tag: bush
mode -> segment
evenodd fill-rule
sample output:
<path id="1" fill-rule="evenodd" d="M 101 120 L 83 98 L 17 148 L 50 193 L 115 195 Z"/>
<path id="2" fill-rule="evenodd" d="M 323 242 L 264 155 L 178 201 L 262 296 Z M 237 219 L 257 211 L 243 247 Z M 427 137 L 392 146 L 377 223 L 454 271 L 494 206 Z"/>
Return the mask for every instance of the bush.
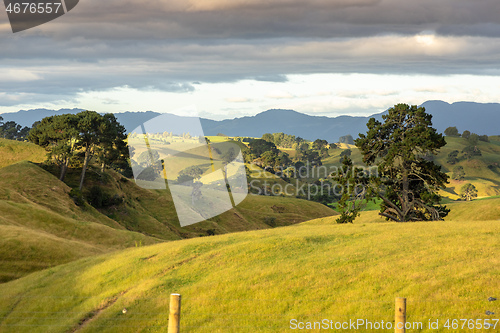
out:
<path id="1" fill-rule="evenodd" d="M 458 158 L 459 151 L 457 150 L 453 150 L 455 151 L 450 152 L 447 157 L 447 163 L 451 164 L 452 165 L 458 163 L 459 159 Z"/>
<path id="2" fill-rule="evenodd" d="M 466 146 L 462 151 L 462 152 L 467 160 L 476 156 L 482 156 L 480 149 L 475 146 Z"/>
<path id="3" fill-rule="evenodd" d="M 480 136 L 479 137 L 479 141 L 488 142 L 489 142 L 489 137 L 486 135 L 482 135 Z"/>
<path id="4" fill-rule="evenodd" d="M 453 168 L 452 179 L 457 180 L 461 180 L 465 178 L 465 172 L 463 167 L 461 166 L 456 166 Z"/>
<path id="5" fill-rule="evenodd" d="M 72 188 L 69 193 L 69 196 L 73 199 L 74 203 L 78 206 L 82 206 L 86 203 L 85 202 L 82 192 L 78 189 L 76 188 Z"/>
<path id="6" fill-rule="evenodd" d="M 471 133 L 468 139 L 469 144 L 473 146 L 477 145 L 478 142 L 480 137 L 478 137 L 480 136 L 474 133 Z"/>
<path id="7" fill-rule="evenodd" d="M 264 218 L 264 223 L 270 226 L 271 227 L 276 227 L 276 219 L 275 217 L 267 216 L 265 217 Z"/>
<path id="8" fill-rule="evenodd" d="M 95 208 L 99 208 L 103 207 L 103 202 L 106 200 L 104 191 L 100 187 L 96 185 L 91 188 L 87 197 L 88 202 Z"/>
<path id="9" fill-rule="evenodd" d="M 87 200 L 93 207 L 98 208 L 104 208 L 120 204 L 124 201 L 123 197 L 117 194 L 111 195 L 107 193 L 99 186 L 95 185 L 89 191 L 87 196 Z"/>

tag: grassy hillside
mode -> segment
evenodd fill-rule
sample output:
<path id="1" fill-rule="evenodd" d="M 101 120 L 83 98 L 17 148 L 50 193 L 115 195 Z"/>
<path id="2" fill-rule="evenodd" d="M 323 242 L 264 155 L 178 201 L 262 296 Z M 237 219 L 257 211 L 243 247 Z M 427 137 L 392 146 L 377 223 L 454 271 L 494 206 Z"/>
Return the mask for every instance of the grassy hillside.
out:
<path id="1" fill-rule="evenodd" d="M 183 294 L 182 332 L 290 332 L 290 320 L 309 321 L 326 319 L 338 321 L 361 318 L 373 321 L 392 321 L 394 314 L 394 297 L 408 297 L 408 322 L 419 321 L 426 325 L 428 320 L 440 320 L 441 328 L 432 332 L 449 332 L 442 326 L 447 318 L 456 319 L 466 318 L 486 319 L 485 310 L 498 311 L 498 304 L 486 301 L 489 296 L 497 296 L 500 261 L 500 244 L 496 238 L 500 231 L 499 213 L 485 215 L 485 205 L 500 207 L 500 198 L 469 203 L 456 203 L 457 207 L 486 220 L 474 221 L 457 217 L 445 222 L 421 223 L 373 223 L 341 225 L 310 222 L 290 227 L 240 233 L 170 242 L 85 259 L 32 274 L 21 279 L 0 285 L 0 332 L 31 332 L 38 329 L 47 332 L 164 332 L 167 324 L 168 296 L 172 291 Z"/>
<path id="2" fill-rule="evenodd" d="M 57 265 L 91 255 L 99 254 L 140 244 L 152 244 L 161 241 L 139 233 L 128 231 L 113 220 L 108 218 L 89 206 L 82 208 L 76 206 L 69 196 L 69 187 L 49 173 L 29 162 L 22 162 L 0 169 L 0 238 L 0 283 L 20 277 L 34 271 Z"/>
<path id="3" fill-rule="evenodd" d="M 46 153 L 44 149 L 32 143 L 22 142 L 4 139 L 0 138 L 0 168 L 16 163 L 20 161 L 27 160 L 37 163 L 44 161 L 46 157 Z"/>
<path id="4" fill-rule="evenodd" d="M 462 151 L 468 144 L 464 138 L 446 137 L 447 145 L 440 150 L 439 154 L 435 157 L 435 162 L 442 166 L 444 170 L 450 177 L 454 166 L 463 166 L 466 177 L 464 181 L 458 181 L 450 179 L 450 183 L 447 187 L 447 196 L 453 199 L 457 199 L 460 192 L 460 188 L 466 183 L 471 183 L 475 185 L 478 191 L 478 197 L 496 196 L 500 194 L 500 145 L 495 141 L 495 137 L 491 137 L 491 143 L 479 141 L 477 146 L 481 151 L 482 155 L 469 160 L 463 159 L 458 163 L 454 165 L 450 165 L 446 160 L 449 153 L 454 150 Z"/>
<path id="5" fill-rule="evenodd" d="M 36 146 L 25 143 L 3 140 L 0 148 L 12 152 L 1 155 L 8 166 L 0 168 L 0 250 L 0 282 L 12 280 L 32 272 L 88 256 L 135 246 L 139 244 L 145 245 L 164 241 L 226 233 L 238 231 L 261 229 L 292 224 L 319 217 L 335 214 L 331 209 L 316 203 L 288 198 L 250 196 L 236 208 L 203 222 L 183 228 L 179 225 L 170 193 L 165 190 L 149 191 L 136 186 L 134 181 L 127 179 L 112 171 L 102 173 L 92 168 L 87 173 L 85 197 L 93 186 L 99 186 L 106 197 L 115 200 L 97 209 L 88 204 L 77 206 L 69 194 L 72 187 L 78 186 L 79 169 L 70 170 L 67 176 L 67 184 L 59 181 L 57 177 L 31 162 L 15 162 L 16 158 L 9 158 L 13 151 L 18 151 L 20 156 L 36 160 L 36 155 L 45 159 L 45 151 L 38 151 Z"/>

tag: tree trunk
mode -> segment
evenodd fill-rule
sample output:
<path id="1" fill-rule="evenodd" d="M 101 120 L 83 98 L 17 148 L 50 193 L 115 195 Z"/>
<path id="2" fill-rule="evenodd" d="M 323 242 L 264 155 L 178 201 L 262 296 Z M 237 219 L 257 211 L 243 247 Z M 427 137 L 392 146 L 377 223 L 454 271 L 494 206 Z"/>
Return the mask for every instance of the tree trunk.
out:
<path id="1" fill-rule="evenodd" d="M 408 172 L 406 168 L 404 168 L 402 176 L 402 181 L 403 189 L 402 193 L 401 206 L 402 216 L 400 217 L 401 221 L 402 221 L 406 222 L 409 209 L 410 209 L 409 204 L 409 185 Z"/>
<path id="2" fill-rule="evenodd" d="M 87 147 L 85 154 L 84 163 L 82 170 L 80 181 L 79 190 L 81 191 L 83 187 L 84 180 L 86 171 L 90 157 L 90 153 Z"/>
<path id="3" fill-rule="evenodd" d="M 64 181 L 67 171 L 69 162 L 67 159 L 61 166 L 60 176 L 59 180 L 62 181 Z"/>

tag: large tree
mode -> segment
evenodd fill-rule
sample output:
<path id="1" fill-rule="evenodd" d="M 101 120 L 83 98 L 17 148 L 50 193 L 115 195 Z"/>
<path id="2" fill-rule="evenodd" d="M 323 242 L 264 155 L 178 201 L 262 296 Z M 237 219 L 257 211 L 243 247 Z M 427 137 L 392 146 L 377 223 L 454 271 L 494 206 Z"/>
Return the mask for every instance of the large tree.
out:
<path id="1" fill-rule="evenodd" d="M 476 187 L 472 184 L 470 183 L 466 183 L 468 184 L 463 185 L 460 191 L 460 197 L 467 201 L 470 201 L 477 197 L 477 191 Z"/>
<path id="2" fill-rule="evenodd" d="M 449 127 L 445 129 L 444 134 L 447 136 L 455 137 L 459 137 L 460 135 L 457 128 L 455 127 Z"/>
<path id="3" fill-rule="evenodd" d="M 439 166 L 423 157 L 430 153 L 435 154 L 437 150 L 446 144 L 443 136 L 432 127 L 432 115 L 426 113 L 425 108 L 403 104 L 398 104 L 388 110 L 388 114 L 383 116 L 384 123 L 371 118 L 367 124 L 368 130 L 367 134 L 360 134 L 355 143 L 362 153 L 364 162 L 368 165 L 378 164 L 378 177 L 372 179 L 372 188 L 377 196 L 382 199 L 380 215 L 392 220 L 399 222 L 431 220 L 441 220 L 450 211 L 444 206 L 439 205 L 440 197 L 436 191 L 445 187 L 448 177 Z"/>
<path id="4" fill-rule="evenodd" d="M 320 150 L 328 145 L 328 142 L 325 140 L 320 139 L 316 139 L 313 143 L 313 149 L 316 150 Z"/>

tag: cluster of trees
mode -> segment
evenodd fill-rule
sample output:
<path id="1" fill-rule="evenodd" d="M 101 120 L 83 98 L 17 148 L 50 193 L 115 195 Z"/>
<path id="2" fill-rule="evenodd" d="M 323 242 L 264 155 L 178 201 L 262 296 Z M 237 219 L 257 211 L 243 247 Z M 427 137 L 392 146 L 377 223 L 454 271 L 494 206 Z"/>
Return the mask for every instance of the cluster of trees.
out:
<path id="1" fill-rule="evenodd" d="M 262 139 L 272 143 L 276 146 L 281 148 L 285 148 L 294 149 L 301 143 L 305 141 L 303 138 L 292 135 L 285 134 L 281 132 L 279 133 L 267 133 L 262 136 Z"/>
<path id="2" fill-rule="evenodd" d="M 313 144 L 305 141 L 296 147 L 295 161 L 300 162 L 307 163 L 312 166 L 318 166 L 322 165 L 321 159 L 327 157 L 328 157 L 328 150 L 325 146 L 321 145 L 317 145 L 317 141 L 325 141 L 317 139 Z M 318 151 L 315 147 L 321 147 Z"/>
<path id="3" fill-rule="evenodd" d="M 249 149 L 243 153 L 247 162 L 253 162 L 271 170 L 283 170 L 290 166 L 295 165 L 298 163 L 302 165 L 307 164 L 311 166 L 318 166 L 322 165 L 321 159 L 329 157 L 328 150 L 331 145 L 325 140 L 317 139 L 313 142 L 307 141 L 299 137 L 282 133 L 276 133 L 272 134 L 268 133 L 263 135 L 261 139 L 252 139 L 248 145 Z M 284 148 L 290 147 L 295 149 L 295 155 L 293 159 L 285 152 L 280 151 L 278 147 Z"/>
<path id="4" fill-rule="evenodd" d="M 473 158 L 477 156 L 481 156 L 482 154 L 480 149 L 476 146 L 466 146 L 461 152 L 458 150 L 454 150 L 450 152 L 447 156 L 447 163 L 453 165 L 465 159 L 468 161 Z M 462 155 L 461 156 L 458 154 L 462 153 Z"/>
<path id="5" fill-rule="evenodd" d="M 455 166 L 452 171 L 452 179 L 457 180 L 462 180 L 464 179 L 466 174 L 464 168 L 461 166 Z"/>
<path id="6" fill-rule="evenodd" d="M 448 127 L 445 131 L 446 136 L 457 137 L 461 137 L 465 139 L 467 143 L 467 145 L 462 151 L 454 150 L 448 154 L 447 159 L 447 163 L 453 165 L 464 159 L 468 161 L 474 157 L 482 155 L 481 150 L 477 147 L 478 141 L 489 142 L 489 139 L 487 135 L 479 135 L 466 130 L 461 135 L 458 131 L 456 127 Z M 460 152 L 463 155 L 459 156 Z"/>
<path id="7" fill-rule="evenodd" d="M 346 158 L 350 159 L 352 153 L 351 149 L 346 149 L 342 151 L 340 155 L 340 163 L 344 163 L 343 162 L 345 159 Z"/>
<path id="8" fill-rule="evenodd" d="M 460 136 L 470 141 L 471 144 L 475 144 L 479 141 L 489 142 L 489 137 L 486 135 L 479 135 L 466 130 L 461 134 L 459 132 L 457 128 L 455 127 L 448 127 L 444 132 L 445 136 L 456 137 L 460 137 Z"/>
<path id="9" fill-rule="evenodd" d="M 77 114 L 67 114 L 47 117 L 33 127 L 28 134 L 28 140 L 46 149 L 48 161 L 60 167 L 60 180 L 63 181 L 70 166 L 81 166 L 82 170 L 80 178 L 79 189 L 82 190 L 87 168 L 92 160 L 100 164 L 102 172 L 107 165 L 122 169 L 128 167 L 128 148 L 126 142 L 125 128 L 119 123 L 113 114 L 102 115 L 93 111 L 84 111 Z"/>
<path id="10" fill-rule="evenodd" d="M 21 140 L 25 140 L 30 130 L 30 127 L 23 127 L 15 122 L 11 121 L 4 122 L 4 118 L 0 116 L 0 137 L 5 139 L 23 141 Z"/>
<path id="11" fill-rule="evenodd" d="M 263 167 L 267 167 L 271 169 L 271 171 L 279 168 L 284 169 L 291 165 L 292 161 L 288 153 L 282 152 L 278 149 L 274 143 L 267 140 L 261 139 L 255 139 L 250 142 L 248 146 L 250 148 L 244 152 L 245 161 L 249 162 L 253 161 L 259 164 Z"/>

